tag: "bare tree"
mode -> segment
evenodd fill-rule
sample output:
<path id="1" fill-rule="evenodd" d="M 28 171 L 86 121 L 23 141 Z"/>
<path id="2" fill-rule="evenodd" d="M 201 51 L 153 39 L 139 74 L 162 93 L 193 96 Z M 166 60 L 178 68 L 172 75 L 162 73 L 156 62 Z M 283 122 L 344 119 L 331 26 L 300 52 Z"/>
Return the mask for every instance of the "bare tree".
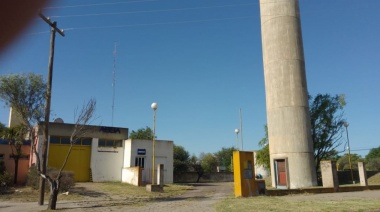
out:
<path id="1" fill-rule="evenodd" d="M 39 166 L 37 166 L 37 170 L 40 176 L 47 180 L 50 184 L 50 196 L 49 200 L 48 209 L 55 210 L 56 208 L 57 199 L 60 186 L 60 180 L 62 176 L 62 172 L 66 165 L 73 147 L 77 140 L 85 136 L 91 130 L 88 126 L 92 119 L 96 109 L 96 100 L 90 99 L 88 103 L 83 106 L 78 115 L 75 112 L 75 122 L 73 131 L 70 137 L 70 146 L 65 159 L 58 173 L 54 178 L 51 176 L 42 173 Z M 38 161 L 40 157 L 38 151 L 36 151 L 36 148 L 33 148 L 36 155 Z"/>

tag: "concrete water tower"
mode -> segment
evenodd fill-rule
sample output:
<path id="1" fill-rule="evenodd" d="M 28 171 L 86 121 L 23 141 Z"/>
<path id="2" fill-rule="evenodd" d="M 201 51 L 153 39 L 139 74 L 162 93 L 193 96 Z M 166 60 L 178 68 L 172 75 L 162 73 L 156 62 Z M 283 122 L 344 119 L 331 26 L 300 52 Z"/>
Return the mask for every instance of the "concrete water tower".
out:
<path id="1" fill-rule="evenodd" d="M 307 86 L 305 70 L 305 66 L 301 28 L 299 6 L 298 0 L 260 0 L 260 10 L 263 56 L 266 98 L 267 120 L 272 179 L 272 186 L 279 188 L 299 188 L 313 186 L 317 185 L 315 165 L 313 154 L 313 145 L 311 136 Z"/>

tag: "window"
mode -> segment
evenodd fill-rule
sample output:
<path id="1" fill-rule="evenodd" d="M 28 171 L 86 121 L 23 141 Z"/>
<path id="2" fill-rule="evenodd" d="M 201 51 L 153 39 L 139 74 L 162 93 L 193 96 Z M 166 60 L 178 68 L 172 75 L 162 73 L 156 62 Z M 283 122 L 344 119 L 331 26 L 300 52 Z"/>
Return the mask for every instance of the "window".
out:
<path id="1" fill-rule="evenodd" d="M 103 139 L 99 139 L 98 146 L 99 147 L 122 147 L 122 140 L 113 140 Z"/>
<path id="2" fill-rule="evenodd" d="M 60 137 L 58 136 L 50 136 L 50 143 L 59 144 L 60 144 Z"/>
<path id="3" fill-rule="evenodd" d="M 83 145 L 87 145 L 91 146 L 92 140 L 92 138 L 82 138 L 81 141 L 82 146 Z"/>
<path id="4" fill-rule="evenodd" d="M 144 168 L 145 162 L 145 157 L 136 157 L 135 160 L 135 164 L 136 168 L 137 166 L 141 168 Z"/>
<path id="5" fill-rule="evenodd" d="M 70 144 L 70 137 L 61 137 L 61 144 Z"/>
<path id="6" fill-rule="evenodd" d="M 50 136 L 50 143 L 53 144 L 70 144 L 70 137 L 64 136 Z M 92 140 L 92 138 L 80 138 L 75 141 L 74 142 L 75 145 L 87 145 L 91 146 Z"/>

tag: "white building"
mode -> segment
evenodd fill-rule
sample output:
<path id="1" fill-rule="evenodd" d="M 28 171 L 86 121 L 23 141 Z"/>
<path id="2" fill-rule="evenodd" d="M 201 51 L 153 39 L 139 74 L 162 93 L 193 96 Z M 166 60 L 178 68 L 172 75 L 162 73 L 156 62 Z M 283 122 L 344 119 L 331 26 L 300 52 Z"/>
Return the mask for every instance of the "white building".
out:
<path id="1" fill-rule="evenodd" d="M 64 170 L 68 170 L 73 171 L 75 180 L 81 182 L 91 181 L 95 182 L 114 181 L 120 181 L 138 185 L 151 183 L 152 179 L 152 140 L 142 140 L 128 139 L 128 128 L 111 127 L 101 126 L 88 126 L 91 130 L 87 133 L 85 137 L 77 141 L 73 148 L 68 161 Z M 60 168 L 67 153 L 70 146 L 69 140 L 74 126 L 73 124 L 57 123 L 49 123 L 49 138 L 48 167 Z M 155 140 L 155 165 L 163 164 L 163 179 L 164 184 L 173 183 L 173 141 Z M 40 132 L 39 140 L 42 141 L 42 132 Z M 158 170 L 155 170 L 155 175 L 157 176 Z"/>

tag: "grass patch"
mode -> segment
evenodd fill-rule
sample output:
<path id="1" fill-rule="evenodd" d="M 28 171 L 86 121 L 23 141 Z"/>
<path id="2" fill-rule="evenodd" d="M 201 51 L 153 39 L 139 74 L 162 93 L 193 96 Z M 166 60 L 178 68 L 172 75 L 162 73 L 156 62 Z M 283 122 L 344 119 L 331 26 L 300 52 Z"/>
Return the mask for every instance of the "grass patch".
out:
<path id="1" fill-rule="evenodd" d="M 34 189 L 31 187 L 12 187 L 4 194 L 0 195 L 0 200 L 4 201 L 21 202 L 37 202 L 39 198 L 39 191 Z M 67 195 L 59 194 L 58 197 L 58 201 L 63 200 L 79 200 L 84 199 L 79 195 L 74 193 L 74 194 Z M 45 200 L 48 200 L 49 198 L 50 193 L 46 191 L 45 196 Z"/>
<path id="2" fill-rule="evenodd" d="M 372 176 L 369 178 L 368 179 L 368 184 L 371 185 L 380 185 L 380 173 L 375 174 L 377 175 Z"/>
<path id="3" fill-rule="evenodd" d="M 164 192 L 147 192 L 145 186 L 141 186 L 139 187 L 132 185 L 124 183 L 116 182 L 107 182 L 103 183 L 91 183 L 94 187 L 95 185 L 97 191 L 100 192 L 106 193 L 109 195 L 115 195 L 123 197 L 147 197 L 149 198 L 168 197 L 180 195 L 186 191 L 187 190 L 191 188 L 191 186 L 185 185 L 173 184 L 165 185 L 164 188 Z"/>
<path id="4" fill-rule="evenodd" d="M 287 198 L 263 196 L 258 197 L 242 198 L 237 198 L 231 197 L 219 202 L 216 206 L 217 212 L 250 211 L 264 211 L 262 212 L 271 211 L 304 211 L 306 212 L 311 211 L 315 212 L 316 211 L 369 211 L 374 210 L 380 208 L 380 202 L 378 199 L 344 200 L 336 200 L 332 201 L 326 200 L 294 200 Z"/>
<path id="5" fill-rule="evenodd" d="M 70 189 L 69 194 L 67 195 L 60 193 L 58 196 L 58 201 L 71 200 L 82 200 L 94 198 L 99 197 L 110 200 L 124 199 L 128 199 L 137 203 L 146 201 L 150 201 L 158 199 L 164 199 L 169 197 L 181 195 L 182 194 L 192 187 L 187 185 L 170 184 L 164 187 L 164 192 L 147 192 L 145 187 L 138 187 L 131 185 L 123 183 L 117 182 L 107 182 L 105 183 L 77 183 L 74 187 Z M 39 192 L 31 187 L 12 187 L 4 194 L 0 195 L 0 201 L 25 202 L 37 202 L 39 198 Z M 50 193 L 46 191 L 45 196 L 45 200 L 48 200 Z"/>

